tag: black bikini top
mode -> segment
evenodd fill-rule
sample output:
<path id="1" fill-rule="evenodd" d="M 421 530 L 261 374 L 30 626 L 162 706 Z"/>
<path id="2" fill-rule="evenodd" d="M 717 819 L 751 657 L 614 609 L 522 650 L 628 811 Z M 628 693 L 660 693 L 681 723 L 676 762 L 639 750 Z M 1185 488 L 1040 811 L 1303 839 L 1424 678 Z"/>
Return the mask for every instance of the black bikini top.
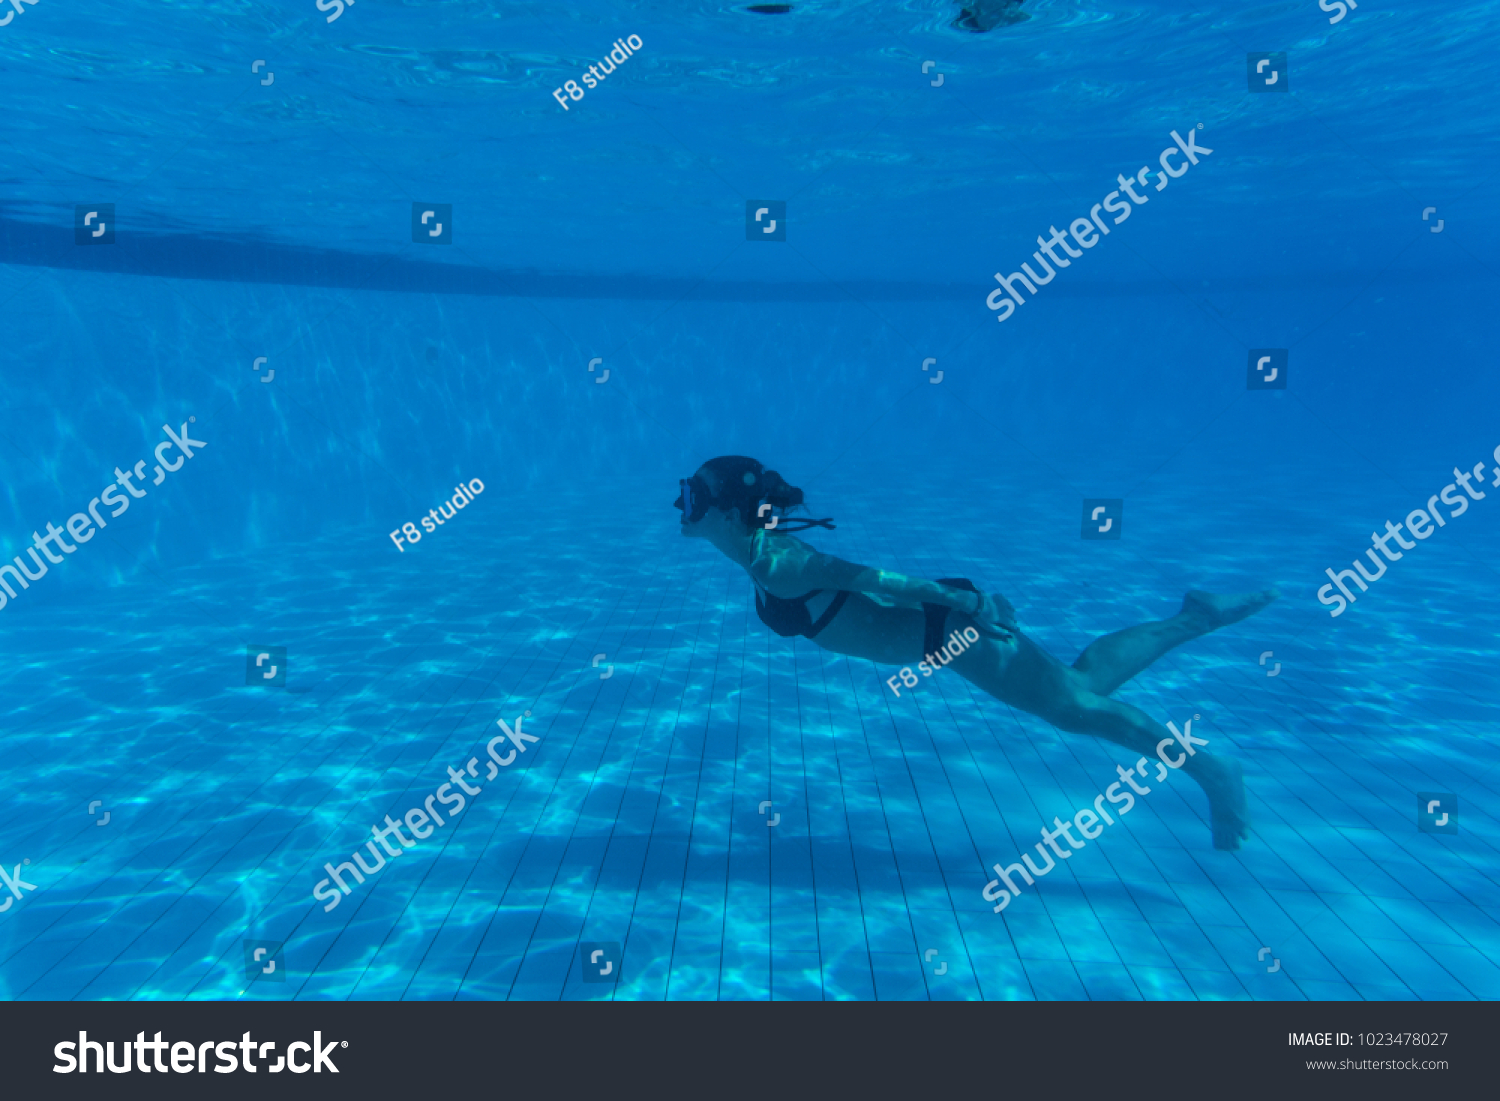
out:
<path id="1" fill-rule="evenodd" d="M 806 603 L 824 590 L 814 590 L 798 598 L 792 599 L 779 598 L 767 593 L 763 595 L 758 585 L 756 591 L 756 609 L 759 617 L 773 632 L 782 637 L 802 636 L 812 639 L 833 620 L 851 594 L 847 591 L 838 591 L 828 606 L 815 623 L 812 619 Z"/>
<path id="2" fill-rule="evenodd" d="M 782 637 L 801 637 L 813 638 L 826 627 L 838 613 L 851 594 L 847 591 L 838 591 L 820 617 L 814 623 L 806 603 L 825 590 L 814 590 L 794 599 L 778 598 L 756 585 L 756 608 L 758 616 L 774 633 Z"/>

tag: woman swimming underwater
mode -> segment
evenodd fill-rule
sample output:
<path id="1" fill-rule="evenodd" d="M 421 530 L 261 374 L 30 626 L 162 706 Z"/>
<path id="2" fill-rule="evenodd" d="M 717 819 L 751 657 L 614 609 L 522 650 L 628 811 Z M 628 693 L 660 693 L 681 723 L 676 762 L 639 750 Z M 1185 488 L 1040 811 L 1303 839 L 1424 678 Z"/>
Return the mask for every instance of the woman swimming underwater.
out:
<path id="1" fill-rule="evenodd" d="M 803 492 L 752 458 L 726 455 L 709 461 L 681 485 L 682 534 L 707 540 L 748 572 L 755 585 L 758 616 L 779 636 L 805 636 L 825 650 L 888 665 L 911 665 L 939 654 L 945 634 L 973 627 L 982 638 L 948 662 L 959 675 L 1004 703 L 1037 716 L 1064 731 L 1103 738 L 1151 759 L 1168 731 L 1138 708 L 1109 698 L 1114 691 L 1175 646 L 1250 616 L 1278 597 L 1275 589 L 1233 597 L 1189 591 L 1180 612 L 1170 619 L 1131 627 L 1093 641 L 1070 668 L 1044 651 L 1017 628 L 1013 609 L 1001 595 L 980 593 L 965 579 L 928 581 L 862 566 L 822 553 L 788 533 L 818 526 L 833 527 L 829 520 L 767 518 L 768 513 L 803 505 Z M 1208 796 L 1215 849 L 1237 850 L 1250 831 L 1240 764 L 1199 750 L 1182 766 Z"/>

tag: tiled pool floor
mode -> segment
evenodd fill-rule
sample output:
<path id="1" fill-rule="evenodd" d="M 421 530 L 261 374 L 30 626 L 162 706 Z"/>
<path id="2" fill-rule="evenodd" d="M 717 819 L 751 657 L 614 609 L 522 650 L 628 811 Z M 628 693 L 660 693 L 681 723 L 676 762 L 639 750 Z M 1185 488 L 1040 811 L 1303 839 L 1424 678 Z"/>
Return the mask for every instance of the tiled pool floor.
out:
<path id="1" fill-rule="evenodd" d="M 980 896 L 995 861 L 1015 861 L 1054 815 L 1069 815 L 1112 781 L 1125 751 L 1060 733 L 942 673 L 895 700 L 874 667 L 772 636 L 755 618 L 749 583 L 706 546 L 680 539 L 670 522 L 605 555 L 571 537 L 564 497 L 551 497 L 519 533 L 484 498 L 447 539 L 399 556 L 365 533 L 339 533 L 280 554 L 279 565 L 231 558 L 94 591 L 59 588 L 8 654 L 10 800 L 0 817 L 1 860 L 35 885 L 0 920 L 0 978 L 6 998 L 787 998 L 1500 998 L 1494 723 L 1452 717 L 1480 707 L 1463 692 L 1465 655 L 1434 647 L 1425 658 L 1450 662 L 1400 707 L 1381 705 L 1379 644 L 1334 658 L 1298 649 L 1289 608 L 1178 650 L 1120 693 L 1163 721 L 1201 715 L 1194 730 L 1244 761 L 1256 835 L 1238 854 L 1211 849 L 1202 795 L 1178 775 L 997 917 Z M 976 547 L 994 544 L 977 516 L 961 536 L 923 537 L 925 560 L 852 523 L 840 536 L 910 573 L 968 572 L 1012 596 L 1027 630 L 1069 661 L 1093 635 L 1174 610 L 1170 562 L 1125 588 L 1108 562 L 1021 532 L 1053 574 L 988 572 Z M 524 711 L 531 750 L 481 788 L 461 814 L 326 911 L 311 891 L 384 818 L 416 806 Z M 1416 832 L 1414 790 L 1458 791 L 1464 830 L 1455 837 Z M 288 647 L 286 690 L 244 687 L 246 644 Z M 282 981 L 247 982 L 242 943 L 284 941 Z M 622 945 L 615 983 L 584 983 L 580 942 Z M 1254 659 L 1270 637 L 1287 669 L 1272 681 Z M 630 489 L 600 509 L 636 507 Z"/>

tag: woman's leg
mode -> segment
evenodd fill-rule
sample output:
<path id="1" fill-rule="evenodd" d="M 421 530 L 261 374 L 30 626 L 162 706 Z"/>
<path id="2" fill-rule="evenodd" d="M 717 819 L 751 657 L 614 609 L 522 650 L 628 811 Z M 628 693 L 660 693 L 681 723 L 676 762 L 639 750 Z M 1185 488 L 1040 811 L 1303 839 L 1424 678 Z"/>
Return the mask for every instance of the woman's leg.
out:
<path id="1" fill-rule="evenodd" d="M 1174 740 L 1167 751 L 1173 758 L 1186 755 L 1168 730 L 1134 706 L 1086 692 L 1079 692 L 1048 720 L 1065 731 L 1094 735 L 1124 746 L 1150 762 L 1159 761 L 1155 747 L 1165 738 Z M 1196 780 L 1209 800 L 1214 848 L 1222 850 L 1237 850 L 1248 837 L 1250 826 L 1241 765 L 1233 759 L 1213 755 L 1196 746 L 1196 752 L 1188 757 L 1180 769 Z M 1148 765 L 1148 774 L 1154 774 Z"/>
<path id="2" fill-rule="evenodd" d="M 1090 692 L 1106 697 L 1173 648 L 1185 642 L 1248 617 L 1275 600 L 1278 592 L 1272 589 L 1257 593 L 1224 596 L 1198 591 L 1186 593 L 1181 611 L 1171 619 L 1134 626 L 1097 639 L 1087 647 L 1073 668 L 1085 677 Z"/>
<path id="3" fill-rule="evenodd" d="M 1017 635 L 1017 647 L 1005 662 L 996 662 L 995 655 L 978 646 L 960 656 L 952 665 L 958 673 L 999 700 L 1034 715 L 1067 732 L 1091 735 L 1125 747 L 1138 757 L 1157 760 L 1156 747 L 1163 738 L 1172 738 L 1171 732 L 1136 707 L 1107 698 L 1090 689 L 1085 675 L 1060 663 L 1023 635 Z M 1238 849 L 1250 830 L 1241 769 L 1236 761 L 1211 755 L 1198 746 L 1181 769 L 1199 783 L 1209 800 L 1215 849 Z"/>

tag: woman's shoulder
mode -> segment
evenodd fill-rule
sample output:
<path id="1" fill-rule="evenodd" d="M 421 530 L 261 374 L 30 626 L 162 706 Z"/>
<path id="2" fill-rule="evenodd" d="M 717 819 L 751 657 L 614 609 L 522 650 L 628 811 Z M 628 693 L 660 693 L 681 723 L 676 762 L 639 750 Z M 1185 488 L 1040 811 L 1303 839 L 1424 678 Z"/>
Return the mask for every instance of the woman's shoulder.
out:
<path id="1" fill-rule="evenodd" d="M 762 556 L 806 555 L 818 553 L 816 549 L 796 536 L 771 529 L 759 529 L 754 535 L 752 544 L 753 552 L 757 557 Z"/>
<path id="2" fill-rule="evenodd" d="M 798 571 L 803 563 L 819 553 L 813 547 L 792 535 L 780 533 L 769 529 L 759 529 L 753 537 L 750 570 L 752 577 L 764 587 L 778 579 L 779 574 L 783 579 L 791 572 Z"/>

